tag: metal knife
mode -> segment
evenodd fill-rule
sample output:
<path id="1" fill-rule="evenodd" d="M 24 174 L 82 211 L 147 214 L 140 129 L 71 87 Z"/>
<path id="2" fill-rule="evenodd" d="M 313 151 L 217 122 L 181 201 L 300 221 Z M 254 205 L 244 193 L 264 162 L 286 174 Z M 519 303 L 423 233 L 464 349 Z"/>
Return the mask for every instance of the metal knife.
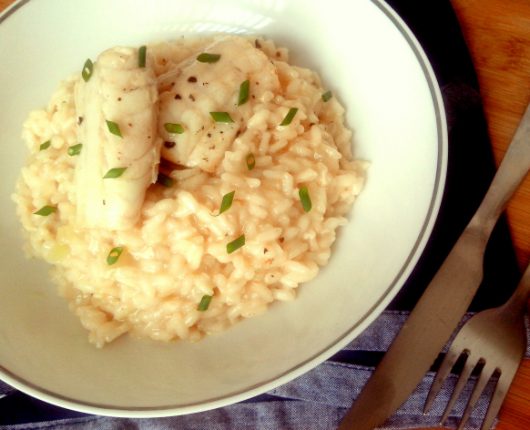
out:
<path id="1" fill-rule="evenodd" d="M 489 236 L 508 201 L 530 169 L 530 105 L 528 106 L 506 153 L 481 204 L 435 276 L 430 283 L 381 362 L 340 425 L 338 430 L 370 430 L 381 424 L 404 403 L 428 370 L 448 340 L 469 306 L 481 282 L 483 275 L 483 258 Z"/>

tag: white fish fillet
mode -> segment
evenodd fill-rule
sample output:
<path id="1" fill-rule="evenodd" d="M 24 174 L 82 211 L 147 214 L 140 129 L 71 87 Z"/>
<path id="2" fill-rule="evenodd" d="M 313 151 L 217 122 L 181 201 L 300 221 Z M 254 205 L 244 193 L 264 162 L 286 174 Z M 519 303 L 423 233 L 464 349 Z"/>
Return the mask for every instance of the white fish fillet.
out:
<path id="1" fill-rule="evenodd" d="M 160 98 L 159 132 L 166 142 L 162 149 L 162 157 L 175 163 L 189 167 L 197 167 L 207 172 L 214 172 L 239 131 L 245 127 L 244 117 L 251 114 L 251 107 L 254 103 L 238 106 L 239 85 L 247 79 L 251 81 L 251 93 L 261 94 L 267 91 L 277 92 L 280 85 L 275 67 L 264 53 L 258 49 L 248 40 L 239 37 L 223 36 L 205 48 L 204 52 L 221 55 L 220 60 L 214 63 L 202 63 L 196 60 L 196 55 L 185 60 L 178 68 L 158 79 L 166 90 L 161 91 Z M 228 112 L 235 123 L 215 123 L 209 113 L 217 111 Z M 170 134 L 164 128 L 164 123 L 177 123 L 183 125 L 185 131 L 181 134 Z"/>
<path id="2" fill-rule="evenodd" d="M 146 190 L 157 178 L 161 141 L 157 133 L 158 97 L 156 78 L 148 60 L 146 67 L 138 67 L 138 49 L 117 47 L 103 52 L 94 64 L 93 74 L 87 83 L 80 79 L 75 90 L 76 113 L 80 121 L 78 129 L 78 140 L 83 146 L 76 165 L 77 219 L 81 226 L 114 229 L 129 229 L 138 221 Z M 103 179 L 106 173 L 112 168 L 127 168 L 121 177 Z M 122 138 L 109 132 L 106 120 L 115 122 L 120 128 Z"/>

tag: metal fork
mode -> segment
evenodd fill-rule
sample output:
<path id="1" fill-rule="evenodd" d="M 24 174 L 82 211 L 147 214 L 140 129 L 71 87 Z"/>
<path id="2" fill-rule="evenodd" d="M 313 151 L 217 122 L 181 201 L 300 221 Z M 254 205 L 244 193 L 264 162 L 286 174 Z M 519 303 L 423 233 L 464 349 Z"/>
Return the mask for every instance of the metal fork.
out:
<path id="1" fill-rule="evenodd" d="M 487 384 L 494 375 L 499 375 L 481 429 L 486 430 L 490 429 L 504 399 L 525 352 L 527 343 L 524 316 L 530 291 L 530 264 L 519 282 L 516 290 L 507 302 L 501 306 L 478 313 L 465 323 L 452 343 L 436 375 L 425 403 L 424 414 L 428 411 L 450 371 L 461 356 L 465 359 L 465 364 L 442 417 L 441 424 L 445 422 L 455 403 L 475 368 L 480 371 L 457 430 L 463 429 L 476 403 Z"/>

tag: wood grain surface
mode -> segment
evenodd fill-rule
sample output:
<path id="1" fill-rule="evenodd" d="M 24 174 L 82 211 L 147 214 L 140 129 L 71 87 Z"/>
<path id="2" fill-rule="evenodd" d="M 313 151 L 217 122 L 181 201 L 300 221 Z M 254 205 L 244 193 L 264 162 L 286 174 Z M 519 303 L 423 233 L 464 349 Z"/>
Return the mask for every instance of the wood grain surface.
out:
<path id="1" fill-rule="evenodd" d="M 530 101 L 530 0 L 451 0 L 461 25 L 464 36 L 470 50 L 478 76 L 493 149 L 498 164 L 502 158 L 526 106 Z M 530 360 L 525 360 L 519 370 L 501 411 L 497 430 L 523 430 L 530 429 Z M 510 203 L 507 212 L 513 240 L 520 266 L 524 268 L 530 261 L 530 177 L 528 177 Z M 14 0 L 0 0 L 0 11 L 6 8 Z"/>
<path id="2" fill-rule="evenodd" d="M 477 72 L 491 140 L 497 163 L 501 160 L 510 142 L 519 121 L 530 99 L 530 0 L 451 0 L 457 15 Z M 497 430 L 530 430 L 530 360 L 525 360 L 520 368 L 501 411 Z M 507 213 L 513 240 L 520 266 L 524 268 L 530 261 L 530 174 L 508 206 Z"/>

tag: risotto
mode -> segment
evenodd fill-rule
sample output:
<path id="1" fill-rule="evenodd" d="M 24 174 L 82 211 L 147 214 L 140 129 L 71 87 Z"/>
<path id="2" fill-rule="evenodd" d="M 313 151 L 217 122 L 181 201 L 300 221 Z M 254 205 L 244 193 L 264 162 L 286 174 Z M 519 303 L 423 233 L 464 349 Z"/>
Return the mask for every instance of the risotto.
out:
<path id="1" fill-rule="evenodd" d="M 99 348 L 124 334 L 164 341 L 183 339 L 195 341 L 208 334 L 223 330 L 240 320 L 264 313 L 272 302 L 294 300 L 297 286 L 314 278 L 329 259 L 337 228 L 347 222 L 346 216 L 363 185 L 366 163 L 352 158 L 352 132 L 345 127 L 343 108 L 314 71 L 289 64 L 288 51 L 269 40 L 226 36 L 184 39 L 137 48 L 115 48 L 84 64 L 83 71 L 62 82 L 45 109 L 32 111 L 23 126 L 23 138 L 31 152 L 22 170 L 13 196 L 27 241 L 28 254 L 52 264 L 51 275 L 59 291 L 89 333 L 89 341 Z"/>

